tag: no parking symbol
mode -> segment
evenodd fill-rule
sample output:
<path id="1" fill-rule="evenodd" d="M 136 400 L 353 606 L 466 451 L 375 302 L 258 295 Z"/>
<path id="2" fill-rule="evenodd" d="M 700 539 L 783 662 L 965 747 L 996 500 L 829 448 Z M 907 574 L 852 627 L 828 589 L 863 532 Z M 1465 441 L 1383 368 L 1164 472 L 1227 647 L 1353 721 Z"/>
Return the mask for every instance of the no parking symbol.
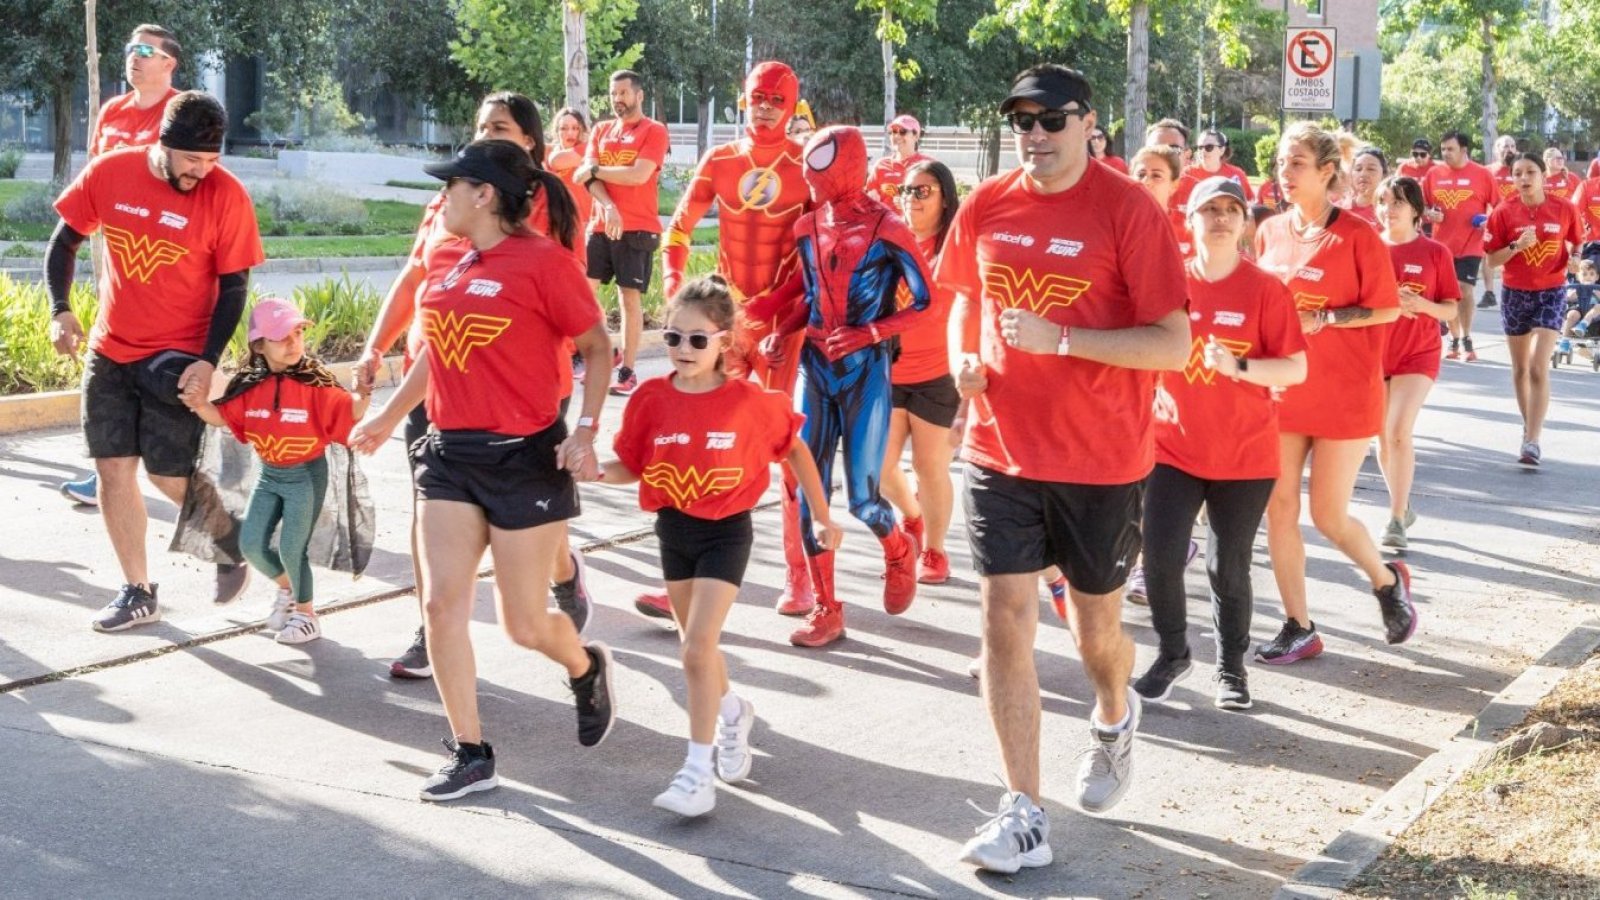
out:
<path id="1" fill-rule="evenodd" d="M 1334 110 L 1334 93 L 1336 45 L 1335 28 L 1289 28 L 1286 34 L 1284 57 L 1283 103 L 1284 110 L 1329 111 Z"/>

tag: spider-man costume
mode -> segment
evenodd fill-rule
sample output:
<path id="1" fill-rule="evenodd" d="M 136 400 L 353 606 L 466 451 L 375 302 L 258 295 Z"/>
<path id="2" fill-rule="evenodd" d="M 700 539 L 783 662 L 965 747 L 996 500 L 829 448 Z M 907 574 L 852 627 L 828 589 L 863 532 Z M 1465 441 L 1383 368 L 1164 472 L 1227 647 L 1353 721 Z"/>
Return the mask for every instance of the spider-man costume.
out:
<path id="1" fill-rule="evenodd" d="M 798 78 L 786 64 L 770 61 L 757 64 L 747 76 L 740 104 L 750 111 L 765 103 L 782 110 L 778 122 L 762 128 L 752 120 L 741 139 L 709 149 L 702 159 L 671 220 L 663 253 L 665 295 L 672 296 L 683 282 L 694 228 L 715 201 L 719 210 L 718 272 L 729 281 L 738 304 L 767 293 L 793 276 L 796 270 L 794 224 L 809 205 L 810 193 L 801 171 L 800 146 L 787 137 L 787 125 L 795 113 L 799 92 Z M 773 368 L 756 349 L 762 338 L 771 333 L 773 322 L 740 316 L 733 347 L 727 358 L 735 371 L 749 369 L 768 388 L 790 394 L 795 386 L 801 334 L 791 335 L 783 363 Z M 806 615 L 815 604 L 800 536 L 796 480 L 786 464 L 783 470 L 783 541 L 787 565 L 786 586 L 777 606 L 780 612 L 791 615 Z"/>
<path id="2" fill-rule="evenodd" d="M 867 194 L 867 146 L 858 128 L 830 127 L 815 134 L 804 150 L 804 174 L 817 209 L 803 216 L 795 227 L 804 298 L 781 316 L 778 334 L 803 331 L 806 338 L 800 354 L 805 424 L 801 432 L 819 467 L 825 492 L 831 492 L 833 459 L 842 441 L 850 511 L 881 539 L 886 564 L 884 606 L 889 614 L 902 614 L 916 596 L 914 564 L 920 549 L 879 492 L 891 412 L 890 371 L 895 343 L 890 339 L 910 326 L 930 302 L 929 275 L 911 231 L 884 205 Z M 801 497 L 799 519 L 817 601 L 805 624 L 790 637 L 799 646 L 821 646 L 844 636 L 844 611 L 834 591 L 834 551 L 824 551 L 813 536 L 809 508 Z M 792 281 L 746 312 L 782 304 L 795 291 Z M 911 305 L 899 310 L 895 299 L 902 282 L 911 296 Z"/>

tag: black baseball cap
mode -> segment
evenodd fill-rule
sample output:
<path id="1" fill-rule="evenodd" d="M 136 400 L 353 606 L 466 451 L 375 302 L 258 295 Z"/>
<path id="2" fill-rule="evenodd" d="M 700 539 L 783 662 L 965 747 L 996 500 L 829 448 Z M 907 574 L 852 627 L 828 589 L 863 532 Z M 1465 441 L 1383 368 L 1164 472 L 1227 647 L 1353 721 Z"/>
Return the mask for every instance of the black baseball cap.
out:
<path id="1" fill-rule="evenodd" d="M 1192 214 L 1204 206 L 1206 202 L 1219 196 L 1225 196 L 1235 201 L 1247 213 L 1251 207 L 1246 199 L 1242 188 L 1234 179 L 1223 176 L 1211 176 L 1198 183 L 1193 189 L 1187 203 L 1186 214 Z"/>
<path id="2" fill-rule="evenodd" d="M 491 184 L 508 196 L 521 196 L 529 193 L 529 185 L 494 160 L 488 145 L 496 143 L 505 143 L 511 146 L 517 146 L 508 141 L 487 140 L 473 142 L 465 147 L 451 160 L 425 164 L 423 168 L 426 173 L 441 180 L 461 177 Z"/>
<path id="3" fill-rule="evenodd" d="M 1047 109 L 1061 109 L 1075 102 L 1084 110 L 1091 109 L 1092 90 L 1086 78 L 1078 71 L 1058 64 L 1029 68 L 1017 77 L 1008 96 L 999 107 L 1000 115 L 1008 115 L 1017 101 L 1026 100 L 1034 102 Z"/>
<path id="4" fill-rule="evenodd" d="M 1416 150 L 1418 149 L 1431 151 L 1434 147 L 1427 138 L 1418 138 L 1413 142 L 1412 149 Z"/>

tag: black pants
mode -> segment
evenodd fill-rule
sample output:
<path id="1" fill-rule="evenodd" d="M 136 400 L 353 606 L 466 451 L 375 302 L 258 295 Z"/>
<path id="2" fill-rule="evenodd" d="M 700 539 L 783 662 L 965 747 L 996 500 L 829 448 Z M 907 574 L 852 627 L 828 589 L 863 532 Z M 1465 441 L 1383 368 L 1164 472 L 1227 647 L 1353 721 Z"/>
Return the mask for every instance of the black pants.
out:
<path id="1" fill-rule="evenodd" d="M 1209 511 L 1206 560 L 1210 585 L 1219 665 L 1240 666 L 1249 647 L 1253 597 L 1250 569 L 1254 539 L 1272 490 L 1274 479 L 1213 481 L 1197 478 L 1177 468 L 1158 463 L 1148 478 L 1143 523 L 1145 580 L 1150 609 L 1163 656 L 1175 658 L 1188 655 L 1184 573 L 1186 554 L 1193 525 L 1203 503 Z"/>

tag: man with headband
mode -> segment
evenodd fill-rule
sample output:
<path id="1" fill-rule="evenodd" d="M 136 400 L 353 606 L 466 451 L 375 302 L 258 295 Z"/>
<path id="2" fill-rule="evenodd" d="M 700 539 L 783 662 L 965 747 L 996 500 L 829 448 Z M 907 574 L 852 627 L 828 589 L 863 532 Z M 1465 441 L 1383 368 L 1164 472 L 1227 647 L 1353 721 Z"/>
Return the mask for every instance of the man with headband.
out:
<path id="1" fill-rule="evenodd" d="M 684 280 L 693 229 L 715 202 L 719 208 L 718 272 L 729 282 L 738 303 L 767 293 L 797 271 L 793 225 L 809 206 L 809 193 L 801 168 L 800 147 L 786 136 L 799 96 L 798 80 L 790 66 L 772 60 L 756 65 L 748 75 L 739 102 L 749 115 L 743 138 L 707 150 L 671 219 L 663 255 L 665 295 L 671 297 Z M 783 541 L 787 566 L 786 585 L 778 603 L 778 612 L 803 617 L 815 605 L 799 530 L 795 479 L 785 465 L 783 475 Z M 791 336 L 783 364 L 772 370 L 757 346 L 771 330 L 772 320 L 749 322 L 742 316 L 732 355 L 734 366 L 749 369 L 767 388 L 790 394 L 794 387 L 803 333 Z M 635 604 L 643 614 L 671 618 L 665 593 L 642 595 Z"/>
<path id="2" fill-rule="evenodd" d="M 88 451 L 99 475 L 102 516 L 125 580 L 116 598 L 92 620 L 96 631 L 116 631 L 157 621 L 161 614 L 148 570 L 145 543 L 147 513 L 137 477 L 141 460 L 151 483 L 181 508 L 205 425 L 183 404 L 182 395 L 209 392 L 214 369 L 236 328 L 246 302 L 248 270 L 264 257 L 251 199 L 240 181 L 218 165 L 228 119 L 220 103 L 208 94 L 188 90 L 168 101 L 157 145 L 119 149 L 94 158 L 55 202 L 60 217 L 47 250 L 45 273 L 52 304 L 51 340 L 62 355 L 77 354 L 85 336 L 68 302 L 77 251 L 88 233 L 102 231 L 105 247 L 99 286 L 99 309 L 84 362 L 82 420 Z"/>

